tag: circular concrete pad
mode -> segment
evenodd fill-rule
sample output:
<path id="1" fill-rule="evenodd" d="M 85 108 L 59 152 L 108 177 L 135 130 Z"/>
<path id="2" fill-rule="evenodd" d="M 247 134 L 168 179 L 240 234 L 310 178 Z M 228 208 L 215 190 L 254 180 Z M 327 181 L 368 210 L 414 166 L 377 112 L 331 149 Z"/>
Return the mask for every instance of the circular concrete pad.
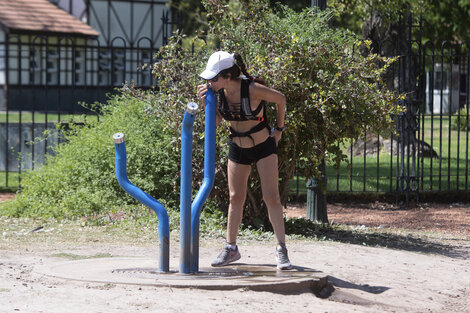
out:
<path id="1" fill-rule="evenodd" d="M 306 290 L 317 292 L 327 286 L 328 280 L 325 274 L 308 268 L 298 267 L 288 271 L 279 271 L 274 265 L 251 265 L 236 263 L 225 267 L 213 268 L 200 268 L 200 272 L 193 274 L 181 274 L 175 270 L 168 273 L 157 273 L 156 261 L 148 258 L 97 258 L 57 263 L 36 268 L 36 272 L 49 276 L 66 279 L 90 282 L 118 284 L 127 284 L 151 286 L 181 288 L 193 288 L 215 290 L 231 290 L 241 288 L 259 291 L 284 292 L 292 292 Z"/>

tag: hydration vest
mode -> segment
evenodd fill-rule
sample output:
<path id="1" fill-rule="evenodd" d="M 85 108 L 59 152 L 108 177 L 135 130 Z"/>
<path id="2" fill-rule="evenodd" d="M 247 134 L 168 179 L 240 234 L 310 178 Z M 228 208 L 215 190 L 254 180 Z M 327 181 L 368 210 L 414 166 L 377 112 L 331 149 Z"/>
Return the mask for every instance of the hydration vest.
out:
<path id="1" fill-rule="evenodd" d="M 265 101 L 261 101 L 257 108 L 253 111 L 251 107 L 249 96 L 249 86 L 251 81 L 247 79 L 242 79 L 241 86 L 241 91 L 240 106 L 238 110 L 231 110 L 225 97 L 223 88 L 216 93 L 217 106 L 219 111 L 223 118 L 229 121 L 241 121 L 256 120 L 260 122 L 247 132 L 239 132 L 230 127 L 230 137 L 250 137 L 252 140 L 251 134 L 259 131 L 265 128 L 270 129 L 266 119 Z M 257 116 L 261 110 L 263 108 L 263 116 L 259 117 Z"/>

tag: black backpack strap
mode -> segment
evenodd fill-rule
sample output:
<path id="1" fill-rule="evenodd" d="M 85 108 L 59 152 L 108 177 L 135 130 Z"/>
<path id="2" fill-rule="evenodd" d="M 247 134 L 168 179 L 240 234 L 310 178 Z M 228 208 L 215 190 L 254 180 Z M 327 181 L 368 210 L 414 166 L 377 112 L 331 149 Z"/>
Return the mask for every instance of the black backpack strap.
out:
<path id="1" fill-rule="evenodd" d="M 245 118 L 249 120 L 254 118 L 253 117 L 249 97 L 249 89 L 250 81 L 246 79 L 242 79 L 241 86 L 241 107 L 242 115 L 246 117 Z"/>
<path id="2" fill-rule="evenodd" d="M 233 127 L 228 128 L 230 129 L 230 136 L 231 138 L 236 137 L 250 137 L 251 139 L 251 134 L 255 133 L 265 128 L 269 130 L 269 126 L 266 120 L 264 118 L 262 121 L 253 127 L 249 130 L 245 132 L 239 132 L 232 128 Z"/>

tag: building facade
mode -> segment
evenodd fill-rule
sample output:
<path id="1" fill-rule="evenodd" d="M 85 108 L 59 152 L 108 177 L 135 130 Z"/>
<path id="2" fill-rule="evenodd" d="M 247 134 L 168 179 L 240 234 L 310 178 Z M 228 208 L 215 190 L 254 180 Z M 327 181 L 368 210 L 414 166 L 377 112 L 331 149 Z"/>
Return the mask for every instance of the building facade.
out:
<path id="1" fill-rule="evenodd" d="M 154 84 L 149 65 L 155 53 L 163 43 L 168 32 L 170 10 L 166 1 L 136 0 L 20 0 L 13 1 L 0 0 L 0 111 L 46 111 L 73 113 L 84 109 L 77 103 L 82 102 L 90 103 L 106 100 L 106 94 L 125 83 L 133 81 L 137 86 L 150 87 Z"/>

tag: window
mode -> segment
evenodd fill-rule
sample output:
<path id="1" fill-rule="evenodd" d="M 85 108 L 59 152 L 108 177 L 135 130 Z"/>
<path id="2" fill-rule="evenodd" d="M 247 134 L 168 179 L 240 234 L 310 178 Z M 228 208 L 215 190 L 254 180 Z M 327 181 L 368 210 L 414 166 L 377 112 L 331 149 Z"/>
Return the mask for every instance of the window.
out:
<path id="1" fill-rule="evenodd" d="M 113 83 L 115 86 L 119 86 L 123 84 L 124 83 L 125 61 L 125 52 L 122 50 L 116 50 L 116 48 L 113 52 L 113 73 L 112 77 Z"/>
<path id="2" fill-rule="evenodd" d="M 40 57 L 39 50 L 34 48 L 30 50 L 30 68 L 32 71 L 36 71 L 40 70 Z"/>
<path id="3" fill-rule="evenodd" d="M 99 50 L 98 61 L 98 84 L 103 86 L 104 85 L 108 85 L 109 83 L 109 73 L 111 69 L 111 55 L 109 51 L 101 50 L 100 52 Z"/>
<path id="4" fill-rule="evenodd" d="M 125 62 L 125 51 L 121 49 L 113 49 L 112 52 L 103 50 L 99 52 L 99 56 L 98 65 L 99 69 L 98 76 L 98 81 L 99 85 L 109 85 L 120 86 L 124 82 Z"/>
<path id="5" fill-rule="evenodd" d="M 434 89 L 437 90 L 446 90 L 448 89 L 447 84 L 447 72 L 437 71 L 436 73 L 435 71 L 434 82 Z"/>
<path id="6" fill-rule="evenodd" d="M 57 50 L 55 49 L 49 49 L 47 50 L 46 59 L 46 83 L 49 85 L 53 85 L 58 83 L 58 64 L 59 54 Z"/>
<path id="7" fill-rule="evenodd" d="M 39 85 L 42 81 L 41 77 L 42 61 L 41 56 L 41 52 L 40 48 L 31 48 L 29 52 L 29 83 Z"/>
<path id="8" fill-rule="evenodd" d="M 152 74 L 150 68 L 151 70 L 151 62 L 152 60 L 151 55 L 151 51 L 145 51 L 145 50 L 141 52 L 140 77 L 140 85 L 145 86 L 150 86 L 151 84 L 151 76 Z"/>
<path id="9" fill-rule="evenodd" d="M 84 66 L 85 62 L 84 57 L 84 51 L 82 51 L 78 49 L 75 50 L 74 65 L 74 84 L 77 85 L 84 85 L 85 75 L 85 71 Z"/>

